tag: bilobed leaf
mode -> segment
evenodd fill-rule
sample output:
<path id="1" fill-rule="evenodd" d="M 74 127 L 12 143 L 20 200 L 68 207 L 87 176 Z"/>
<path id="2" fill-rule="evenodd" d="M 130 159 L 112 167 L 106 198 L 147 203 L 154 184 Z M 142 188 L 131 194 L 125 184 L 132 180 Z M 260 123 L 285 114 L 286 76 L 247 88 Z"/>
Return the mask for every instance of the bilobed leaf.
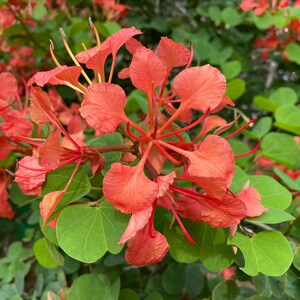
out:
<path id="1" fill-rule="evenodd" d="M 263 15 L 257 16 L 254 13 L 253 16 L 254 22 L 256 26 L 260 29 L 266 29 L 273 25 L 274 20 L 272 15 L 268 12 L 266 11 Z"/>
<path id="2" fill-rule="evenodd" d="M 222 21 L 222 16 L 221 9 L 219 7 L 215 6 L 211 6 L 208 8 L 208 12 L 210 19 L 211 17 L 211 20 L 215 22 L 219 22 Z M 200 6 L 196 7 L 199 8 L 200 8 Z"/>
<path id="3" fill-rule="evenodd" d="M 119 278 L 116 282 L 111 283 L 111 282 L 107 276 L 103 274 L 84 274 L 76 279 L 73 283 L 70 289 L 68 297 L 69 300 L 92 300 L 90 299 L 105 300 L 109 299 L 112 300 L 117 300 L 119 296 L 120 284 Z"/>
<path id="4" fill-rule="evenodd" d="M 290 61 L 295 62 L 298 64 L 300 64 L 300 47 L 297 43 L 293 42 L 290 42 L 285 49 L 285 53 L 287 57 Z"/>
<path id="5" fill-rule="evenodd" d="M 252 131 L 243 131 L 243 132 L 247 137 L 251 138 L 260 139 L 268 132 L 269 132 L 272 126 L 272 118 L 268 116 L 266 116 L 259 119 L 259 120 L 255 122 L 254 127 L 250 130 Z"/>
<path id="6" fill-rule="evenodd" d="M 162 277 L 162 284 L 167 293 L 171 295 L 179 295 L 182 291 L 184 287 L 185 273 L 185 267 L 183 264 L 175 263 L 171 263 L 167 268 Z"/>
<path id="7" fill-rule="evenodd" d="M 223 281 L 218 284 L 217 284 L 212 293 L 212 300 L 217 300 L 221 299 L 226 300 L 233 300 L 238 299 L 240 292 L 239 288 L 234 281 L 230 280 L 228 281 Z"/>
<path id="8" fill-rule="evenodd" d="M 270 99 L 271 100 L 275 102 L 279 105 L 286 105 L 291 104 L 291 105 L 296 103 L 298 97 L 296 93 L 292 88 L 286 87 L 281 87 L 271 94 Z"/>
<path id="9" fill-rule="evenodd" d="M 274 116 L 276 121 L 274 125 L 285 130 L 298 135 L 300 134 L 300 109 L 296 106 L 291 104 L 287 104 L 287 105 L 280 106 L 275 112 Z"/>
<path id="10" fill-rule="evenodd" d="M 185 274 L 185 288 L 186 292 L 192 297 L 195 298 L 200 294 L 203 289 L 204 285 L 204 277 L 202 273 L 201 266 L 199 263 L 193 263 L 195 264 L 190 264 L 186 265 Z"/>
<path id="11" fill-rule="evenodd" d="M 292 216 L 292 215 L 280 209 L 272 208 L 267 208 L 269 209 L 262 214 L 263 215 L 256 217 L 250 219 L 253 221 L 255 221 L 267 224 L 276 224 L 293 220 L 296 218 Z"/>
<path id="12" fill-rule="evenodd" d="M 227 24 L 230 26 L 236 26 L 241 23 L 242 18 L 241 17 L 238 13 L 236 9 L 233 7 L 232 7 L 229 6 L 224 9 L 223 8 L 222 14 L 222 18 L 225 24 Z"/>
<path id="13" fill-rule="evenodd" d="M 115 210 L 115 209 L 108 201 L 104 200 L 99 207 L 91 207 L 87 205 L 75 205 L 67 207 L 63 210 L 59 216 L 57 224 L 57 237 L 59 246 L 70 256 L 83 262 L 90 263 L 94 262 L 103 256 L 106 251 L 116 254 L 120 252 L 122 248 L 118 246 L 119 240 L 127 225 L 129 217 Z"/>
<path id="14" fill-rule="evenodd" d="M 262 155 L 283 164 L 289 168 L 293 168 L 300 156 L 300 150 L 299 146 L 291 135 L 283 133 L 274 132 L 270 132 L 264 136 L 261 143 Z"/>
<path id="15" fill-rule="evenodd" d="M 241 72 L 242 68 L 242 67 L 241 63 L 237 60 L 233 60 L 225 63 L 221 66 L 221 69 L 227 80 L 233 79 L 235 77 Z"/>
<path id="16" fill-rule="evenodd" d="M 57 207 L 60 208 L 64 206 L 69 203 L 74 202 L 80 199 L 84 196 L 90 192 L 91 186 L 88 177 L 82 167 L 80 166 L 77 171 L 72 181 Z M 51 192 L 56 191 L 63 190 L 67 184 L 75 168 L 75 164 L 71 164 L 64 167 L 55 170 L 47 174 L 46 181 L 43 186 L 42 191 L 43 196 Z"/>
<path id="17" fill-rule="evenodd" d="M 33 248 L 35 256 L 38 260 L 39 264 L 46 268 L 56 268 L 59 266 L 63 266 L 64 262 L 64 258 L 63 257 L 59 252 L 56 247 L 45 238 L 41 238 L 35 242 Z"/>
<path id="18" fill-rule="evenodd" d="M 247 275 L 254 276 L 260 272 L 268 276 L 281 276 L 288 270 L 293 260 L 293 253 L 290 245 L 286 238 L 279 232 L 275 231 L 264 231 L 266 232 L 261 232 L 251 238 L 250 238 L 239 233 L 229 237 L 228 244 L 237 246 L 243 254 L 245 262 L 245 266 L 241 268 Z"/>
<path id="19" fill-rule="evenodd" d="M 217 228 L 212 228 L 208 225 L 203 223 L 198 223 L 186 222 L 186 228 L 189 233 L 196 243 L 197 244 L 191 244 L 182 233 L 180 233 L 181 228 L 173 226 L 171 230 L 166 223 L 164 232 L 170 245 L 170 249 L 169 251 L 173 258 L 179 262 L 190 263 L 194 262 L 200 258 L 200 259 L 206 268 L 213 272 L 217 272 L 229 266 L 234 260 L 234 255 L 232 249 L 227 244 L 227 239 L 226 230 Z"/>
<path id="20" fill-rule="evenodd" d="M 240 79 L 233 79 L 227 83 L 226 96 L 227 96 L 233 100 L 235 100 L 241 97 L 244 93 L 246 87 L 246 83 L 244 80 Z"/>
<path id="21" fill-rule="evenodd" d="M 278 298 L 278 299 L 282 299 L 285 293 L 287 282 L 286 274 L 282 276 L 275 277 L 271 276 L 266 276 L 262 274 L 258 274 L 257 276 L 253 277 L 253 283 L 257 291 L 261 296 L 265 296 L 269 298 L 270 299 L 272 295 Z"/>
<path id="22" fill-rule="evenodd" d="M 255 95 L 253 99 L 253 103 L 254 103 L 256 107 L 262 110 L 273 112 L 277 109 L 279 105 L 273 101 L 265 97 L 260 95 Z"/>
<path id="23" fill-rule="evenodd" d="M 256 188 L 259 193 L 261 197 L 261 204 L 268 208 L 273 208 L 283 210 L 289 207 L 291 203 L 292 199 L 291 193 L 274 179 L 272 177 L 260 175 L 250 176 L 250 185 L 255 188 Z"/>

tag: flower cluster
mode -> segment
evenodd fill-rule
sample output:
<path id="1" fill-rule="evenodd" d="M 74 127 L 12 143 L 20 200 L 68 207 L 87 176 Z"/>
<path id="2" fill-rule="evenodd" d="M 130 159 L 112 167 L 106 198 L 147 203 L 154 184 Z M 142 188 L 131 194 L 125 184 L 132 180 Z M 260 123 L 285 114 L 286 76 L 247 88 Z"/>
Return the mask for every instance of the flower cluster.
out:
<path id="1" fill-rule="evenodd" d="M 143 32 L 133 27 L 121 29 L 101 43 L 95 27 L 91 22 L 98 42 L 96 46 L 74 55 L 68 45 L 63 30 L 61 30 L 63 42 L 76 66 L 61 65 L 54 55 L 54 47 L 50 44 L 50 52 L 57 66 L 52 70 L 35 74 L 27 83 L 31 88 L 31 98 L 29 112 L 31 119 L 36 125 L 40 135 L 32 139 L 29 132 L 16 134 L 9 138 L 16 143 L 25 143 L 32 148 L 32 153 L 20 159 L 15 176 L 15 180 L 24 192 L 30 194 L 40 194 L 42 186 L 48 173 L 56 169 L 71 163 L 77 164 L 73 173 L 64 189 L 46 194 L 40 204 L 40 210 L 45 225 L 49 223 L 51 217 L 62 197 L 66 192 L 79 166 L 89 161 L 93 175 L 99 174 L 105 163 L 102 153 L 109 151 L 122 151 L 124 155 L 121 161 L 112 163 L 103 180 L 103 195 L 116 209 L 131 216 L 128 226 L 119 242 L 119 246 L 127 243 L 126 258 L 127 262 L 136 265 L 150 264 L 161 260 L 170 248 L 165 236 L 155 229 L 155 213 L 158 206 L 162 207 L 172 214 L 190 242 L 194 243 L 193 239 L 186 230 L 182 218 L 206 223 L 213 227 L 225 228 L 230 227 L 233 233 L 243 218 L 261 215 L 266 209 L 260 203 L 260 194 L 246 182 L 239 194 L 235 194 L 230 188 L 235 170 L 235 158 L 253 153 L 257 149 L 258 145 L 249 153 L 234 155 L 228 140 L 249 125 L 253 120 L 244 125 L 234 132 L 224 137 L 220 136 L 238 120 L 229 123 L 216 114 L 227 105 L 235 105 L 226 95 L 226 79 L 219 70 L 209 65 L 190 67 L 194 52 L 164 36 L 160 41 L 155 51 L 145 47 L 133 37 Z M 124 45 L 132 57 L 130 65 L 118 74 L 120 79 L 129 78 L 135 88 L 144 92 L 147 100 L 148 112 L 140 122 L 135 122 L 127 116 L 124 109 L 127 101 L 126 93 L 120 85 L 112 83 L 118 50 Z M 72 88 L 83 96 L 82 102 L 76 106 L 69 123 L 63 123 L 63 113 L 41 88 L 45 85 L 65 85 Z M 93 129 L 96 136 L 120 132 L 123 137 L 124 145 L 109 145 L 98 148 L 86 146 L 83 133 L 86 128 Z M 49 132 L 42 138 L 41 131 L 46 126 Z M 111 60 L 110 71 L 107 77 L 105 68 Z M 178 72 L 171 82 L 170 75 Z M 70 115 L 73 108 L 65 109 Z M 91 73 L 95 74 L 94 79 L 89 78 Z M 81 83 L 80 78 L 84 78 L 86 83 Z"/>
<path id="2" fill-rule="evenodd" d="M 257 37 L 255 41 L 255 47 L 261 49 L 261 56 L 263 60 L 267 59 L 272 51 L 280 51 L 284 59 L 287 60 L 285 49 L 289 43 L 294 42 L 300 40 L 300 21 L 299 17 L 298 10 L 292 11 L 291 9 L 300 6 L 300 0 L 292 1 L 285 0 L 277 1 L 261 0 L 257 1 L 253 0 L 243 0 L 241 4 L 241 10 L 247 11 L 254 10 L 254 14 L 259 17 L 267 12 L 274 16 L 274 17 L 281 18 L 284 25 L 285 26 L 281 26 L 279 22 L 277 27 L 276 23 L 268 28 L 264 37 Z"/>

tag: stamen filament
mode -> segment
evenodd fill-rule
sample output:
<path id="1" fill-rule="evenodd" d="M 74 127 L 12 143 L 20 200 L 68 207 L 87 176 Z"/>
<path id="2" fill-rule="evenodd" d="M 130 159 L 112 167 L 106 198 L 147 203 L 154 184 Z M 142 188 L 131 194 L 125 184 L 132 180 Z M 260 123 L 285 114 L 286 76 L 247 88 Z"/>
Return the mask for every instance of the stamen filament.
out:
<path id="1" fill-rule="evenodd" d="M 177 165 L 180 165 L 182 162 L 182 158 L 179 160 L 177 160 L 168 153 L 167 152 L 157 141 L 153 141 L 153 143 L 160 152 L 164 155 L 172 162 Z"/>
<path id="2" fill-rule="evenodd" d="M 182 132 L 186 131 L 196 126 L 202 122 L 207 116 L 209 113 L 210 109 L 208 109 L 198 120 L 185 127 L 179 129 L 175 131 L 172 131 L 170 132 L 159 136 L 159 138 L 163 138 L 171 135 L 178 134 Z"/>
<path id="3" fill-rule="evenodd" d="M 63 42 L 66 49 L 68 53 L 73 61 L 75 65 L 81 67 L 81 66 L 75 57 L 70 48 L 66 40 L 66 36 L 64 31 L 61 27 L 60 30 L 62 37 Z M 92 82 L 84 70 L 82 68 L 81 73 L 85 78 L 87 82 L 91 85 L 92 85 Z"/>
<path id="4" fill-rule="evenodd" d="M 62 68 L 62 66 L 58 61 L 53 51 L 54 51 L 54 45 L 51 39 L 48 41 L 50 41 L 50 45 L 49 48 L 51 56 L 56 66 Z"/>
<path id="5" fill-rule="evenodd" d="M 251 150 L 250 151 L 246 153 L 234 155 L 236 156 L 233 157 L 238 158 L 248 156 L 252 154 L 257 151 L 260 145 L 260 141 L 258 141 L 257 145 Z"/>
<path id="6" fill-rule="evenodd" d="M 226 140 L 230 139 L 231 137 L 235 136 L 242 131 L 252 123 L 256 121 L 256 118 L 255 118 L 251 120 L 242 126 L 234 132 L 231 134 L 225 137 Z"/>

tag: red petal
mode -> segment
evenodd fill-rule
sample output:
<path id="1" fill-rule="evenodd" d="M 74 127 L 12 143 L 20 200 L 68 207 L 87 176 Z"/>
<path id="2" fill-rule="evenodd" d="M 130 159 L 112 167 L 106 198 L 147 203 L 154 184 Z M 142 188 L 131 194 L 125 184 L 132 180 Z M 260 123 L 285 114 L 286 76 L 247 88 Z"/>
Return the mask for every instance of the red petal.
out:
<path id="1" fill-rule="evenodd" d="M 247 210 L 246 213 L 247 216 L 250 217 L 260 216 L 263 212 L 267 211 L 267 208 L 263 207 L 260 202 L 261 198 L 259 194 L 255 188 L 251 187 L 250 187 L 243 191 L 242 191 L 238 194 L 238 198 L 245 204 Z"/>
<path id="2" fill-rule="evenodd" d="M 109 38 L 110 48 L 112 52 L 113 57 L 115 57 L 117 53 L 121 46 L 122 46 L 130 39 L 134 36 L 138 34 L 142 34 L 143 33 L 139 30 L 133 27 L 129 28 L 124 28 L 115 33 Z"/>
<path id="3" fill-rule="evenodd" d="M 208 224 L 212 227 L 224 228 L 232 226 L 239 224 L 241 220 L 245 217 L 246 213 L 246 208 L 243 202 L 236 198 L 227 194 L 226 194 L 224 198 L 220 200 L 215 198 L 209 199 L 203 198 L 200 196 L 193 199 L 189 196 L 180 196 L 178 199 L 176 209 L 180 215 L 181 215 L 185 218 L 191 219 L 194 222 L 203 222 Z"/>
<path id="4" fill-rule="evenodd" d="M 68 67 L 63 70 L 62 70 L 55 75 L 56 78 L 62 81 L 60 84 L 63 84 L 71 87 L 72 88 L 76 87 L 78 85 L 78 81 L 79 77 L 81 74 L 82 68 L 79 66 L 75 66 L 71 67 Z"/>
<path id="5" fill-rule="evenodd" d="M 14 98 L 18 91 L 17 81 L 13 74 L 12 74 L 8 72 L 2 72 L 4 73 L 0 73 L 0 99 L 6 101 L 10 100 L 10 99 Z"/>
<path id="6" fill-rule="evenodd" d="M 155 263 L 161 261 L 164 257 L 170 247 L 164 235 L 159 232 L 153 231 L 154 237 L 150 237 L 148 234 L 148 226 L 147 226 L 136 234 L 128 243 L 128 247 L 125 254 L 125 258 L 128 263 L 137 266 Z"/>
<path id="7" fill-rule="evenodd" d="M 100 50 L 94 55 L 87 60 L 86 67 L 93 70 L 97 72 L 101 75 L 102 82 L 104 82 L 105 77 L 104 68 L 105 62 L 108 56 L 111 52 L 110 49 L 106 48 L 107 49 L 102 49 Z"/>
<path id="8" fill-rule="evenodd" d="M 10 153 L 14 148 L 12 145 L 10 145 L 6 137 L 5 136 L 1 136 L 0 139 L 0 146 L 1 144 L 0 151 L 0 160 L 5 160 Z"/>
<path id="9" fill-rule="evenodd" d="M 0 217 L 11 219 L 14 217 L 14 212 L 8 201 L 8 194 L 6 188 L 8 184 L 7 176 L 5 173 L 5 171 L 0 171 Z"/>
<path id="10" fill-rule="evenodd" d="M 101 133 L 114 133 L 119 123 L 128 121 L 124 111 L 124 107 L 126 103 L 126 96 L 124 90 L 118 85 L 114 84 L 104 83 L 99 84 L 95 83 L 97 84 L 93 84 L 88 88 L 83 100 L 80 110 L 82 117 L 86 119 L 88 125 L 94 128 Z"/>
<path id="11" fill-rule="evenodd" d="M 133 55 L 136 51 L 138 48 L 143 47 L 144 47 L 141 42 L 140 42 L 133 38 L 130 38 L 125 44 L 126 48 L 128 51 L 129 52 Z"/>
<path id="12" fill-rule="evenodd" d="M 130 77 L 130 75 L 129 68 L 123 68 L 118 74 L 118 78 L 122 79 L 126 79 Z"/>
<path id="13" fill-rule="evenodd" d="M 224 95 L 222 98 L 221 102 L 219 103 L 217 107 L 215 107 L 212 111 L 211 109 L 210 113 L 214 113 L 218 112 L 223 109 L 226 105 L 235 106 L 235 103 L 228 97 Z"/>
<path id="14" fill-rule="evenodd" d="M 144 91 L 149 95 L 152 91 L 154 89 L 161 84 L 164 80 L 166 76 L 166 70 L 163 64 L 160 59 L 156 56 L 152 50 L 144 48 L 139 48 L 135 53 L 132 60 L 131 64 L 129 68 L 130 72 L 130 77 L 132 82 L 135 87 Z"/>
<path id="15" fill-rule="evenodd" d="M 119 242 L 118 245 L 121 246 L 124 244 L 131 238 L 139 231 L 143 229 L 146 225 L 147 224 L 152 212 L 152 206 L 149 206 L 149 207 L 143 210 L 133 214 L 132 215 L 125 231 L 121 237 Z"/>
<path id="16" fill-rule="evenodd" d="M 209 109 L 213 109 L 217 107 L 220 103 L 222 99 L 226 89 L 226 80 L 223 74 L 217 69 L 208 65 L 200 67 L 194 67 L 186 69 L 181 72 L 175 77 L 173 85 L 174 89 L 181 100 L 181 104 L 185 109 L 190 108 L 204 112 Z"/>
<path id="17" fill-rule="evenodd" d="M 127 166 L 120 163 L 113 163 L 110 170 L 106 174 L 103 181 L 103 194 L 117 209 L 125 213 L 135 213 L 145 209 L 150 206 L 157 197 L 158 187 L 157 183 L 146 177 L 142 169 L 138 165 L 134 167 Z"/>
<path id="18" fill-rule="evenodd" d="M 35 189 L 39 187 L 44 183 L 45 179 L 45 175 L 46 173 L 51 171 L 52 170 L 41 166 L 38 164 L 38 160 L 35 157 L 27 156 L 20 160 L 20 161 L 18 165 L 18 169 L 15 174 L 15 182 L 17 182 L 22 190 L 26 192 Z"/>
<path id="19" fill-rule="evenodd" d="M 219 179 L 219 178 L 224 179 L 228 187 L 231 183 L 234 173 L 235 167 L 234 158 L 234 154 L 228 142 L 223 138 L 219 136 L 209 134 L 197 150 L 186 155 L 190 161 L 190 165 L 188 168 L 188 172 L 191 176 L 195 176 L 201 178 L 205 178 L 213 180 L 214 178 Z"/>
<path id="20" fill-rule="evenodd" d="M 4 132 L 6 136 L 30 136 L 34 127 L 30 120 L 26 118 L 26 116 L 21 112 L 17 110 L 11 110 L 9 111 L 5 111 L 5 113 L 1 115 L 4 121 L 5 122 L 0 125 L 6 125 L 6 127 L 1 127 Z"/>
<path id="21" fill-rule="evenodd" d="M 39 125 L 41 125 L 47 123 L 53 119 L 50 117 L 48 112 L 52 109 L 52 104 L 47 93 L 42 90 L 42 89 L 38 87 L 34 87 L 31 89 L 31 93 L 30 114 L 32 121 Z"/>
<path id="22" fill-rule="evenodd" d="M 216 115 L 213 116 L 209 116 L 204 120 L 202 128 L 200 133 L 201 137 L 203 137 L 211 130 L 217 127 L 223 126 L 227 124 L 226 122 L 227 121 L 222 118 Z"/>
<path id="23" fill-rule="evenodd" d="M 29 80 L 27 84 L 30 85 L 34 84 L 35 82 L 38 86 L 42 87 L 46 84 L 49 83 L 53 85 L 65 84 L 63 82 L 55 77 L 55 75 L 68 67 L 64 65 L 65 66 L 59 67 L 57 67 L 53 69 L 48 71 L 38 72 L 32 77 Z"/>
<path id="24" fill-rule="evenodd" d="M 60 162 L 60 158 L 63 153 L 63 149 L 60 144 L 60 142 L 61 134 L 59 130 L 56 130 L 46 141 L 44 145 L 40 147 L 39 156 L 39 164 L 42 166 L 53 170 L 53 169 L 57 168 Z"/>
<path id="25" fill-rule="evenodd" d="M 170 173 L 164 176 L 158 176 L 157 179 L 158 187 L 159 185 L 158 197 L 162 197 L 166 193 L 169 188 L 170 184 L 172 184 L 174 180 L 175 177 L 176 179 L 176 172 L 175 170 Z"/>
<path id="26" fill-rule="evenodd" d="M 174 41 L 166 37 L 162 37 L 156 49 L 158 56 L 164 63 L 168 72 L 173 68 L 183 66 L 187 64 L 190 58 L 190 53 L 189 51 L 183 44 L 174 42 Z"/>
<path id="27" fill-rule="evenodd" d="M 43 199 L 40 203 L 40 213 L 44 222 L 44 226 L 46 224 L 49 218 L 55 209 L 59 202 L 63 196 L 65 192 L 66 191 L 54 191 L 45 195 Z"/>

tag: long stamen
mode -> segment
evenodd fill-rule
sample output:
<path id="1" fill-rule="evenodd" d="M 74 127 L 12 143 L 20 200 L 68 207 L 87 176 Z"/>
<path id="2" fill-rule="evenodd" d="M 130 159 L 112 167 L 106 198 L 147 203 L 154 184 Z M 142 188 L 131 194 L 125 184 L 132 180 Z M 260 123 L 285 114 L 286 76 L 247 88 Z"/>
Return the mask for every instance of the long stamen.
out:
<path id="1" fill-rule="evenodd" d="M 68 53 L 73 61 L 75 65 L 81 67 L 81 66 L 75 57 L 70 48 L 66 40 L 66 36 L 64 30 L 61 28 L 59 29 L 61 34 L 64 45 Z M 85 77 L 86 81 L 91 85 L 92 85 L 92 82 L 84 70 L 81 70 L 81 74 Z"/>
<path id="2" fill-rule="evenodd" d="M 165 194 L 163 197 L 167 204 L 169 209 L 171 210 L 179 225 L 181 229 L 190 243 L 195 244 L 197 244 L 196 243 L 189 234 L 185 227 L 181 221 L 176 211 L 172 205 L 171 201 Z"/>
<path id="3" fill-rule="evenodd" d="M 180 165 L 182 163 L 183 159 L 177 160 L 168 153 L 167 152 L 157 141 L 153 141 L 153 143 L 160 152 L 165 156 L 172 162 L 176 165 Z"/>
<path id="4" fill-rule="evenodd" d="M 92 21 L 92 19 L 93 18 L 89 17 L 89 22 L 90 26 L 93 30 L 96 38 L 98 49 L 99 50 L 101 50 L 101 43 L 99 34 L 95 25 Z"/>
<path id="5" fill-rule="evenodd" d="M 241 127 L 231 134 L 225 137 L 226 140 L 230 139 L 231 137 L 235 136 L 247 127 L 252 123 L 256 121 L 256 118 L 255 118 L 251 120 L 242 126 Z"/>
<path id="6" fill-rule="evenodd" d="M 54 45 L 51 39 L 49 40 L 50 42 L 49 48 L 51 56 L 56 66 L 62 68 L 62 66 L 58 61 L 54 53 Z"/>
<path id="7" fill-rule="evenodd" d="M 196 126 L 202 122 L 207 116 L 209 113 L 210 109 L 208 109 L 198 120 L 189 125 L 185 127 L 172 132 L 172 131 L 170 132 L 159 136 L 159 138 L 163 138 L 171 135 L 178 134 L 182 132 L 186 131 Z"/>
<path id="8" fill-rule="evenodd" d="M 236 156 L 233 157 L 238 158 L 248 156 L 256 152 L 258 149 L 260 145 L 260 141 L 258 141 L 257 145 L 251 150 L 250 151 L 246 153 L 234 155 Z"/>
<path id="9" fill-rule="evenodd" d="M 127 133 L 130 138 L 138 141 L 146 141 L 150 139 L 147 137 L 140 137 L 133 134 L 130 130 L 129 122 L 127 122 L 126 127 Z"/>

